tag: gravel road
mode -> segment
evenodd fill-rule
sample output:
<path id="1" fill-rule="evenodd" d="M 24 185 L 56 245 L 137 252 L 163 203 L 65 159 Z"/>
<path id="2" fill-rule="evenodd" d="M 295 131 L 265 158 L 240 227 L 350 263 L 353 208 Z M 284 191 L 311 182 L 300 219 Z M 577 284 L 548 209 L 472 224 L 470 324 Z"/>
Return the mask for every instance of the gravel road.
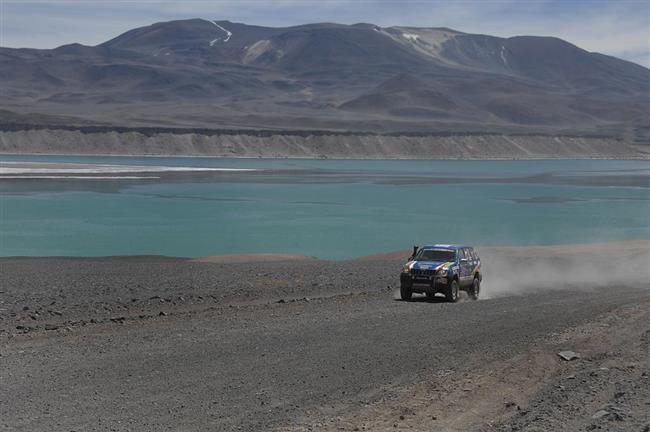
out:
<path id="1" fill-rule="evenodd" d="M 631 384 L 650 377 L 646 343 L 650 330 L 650 293 L 647 268 L 628 280 L 606 280 L 589 286 L 567 277 L 565 283 L 534 281 L 520 284 L 526 291 L 486 289 L 488 299 L 451 304 L 419 298 L 409 303 L 395 299 L 397 276 L 402 262 L 396 254 L 343 262 L 304 260 L 256 263 L 238 262 L 226 264 L 157 257 L 80 259 L 74 258 L 0 258 L 0 427 L 11 431 L 306 430 L 528 430 L 554 430 L 560 420 L 545 403 L 563 403 L 553 392 L 568 368 L 555 354 L 562 349 L 583 349 L 581 359 L 570 363 L 575 376 L 585 373 L 582 387 L 571 384 L 586 410 L 620 390 L 615 384 L 594 385 L 588 371 L 609 360 L 621 365 L 609 379 Z M 572 417 L 576 428 L 605 428 L 612 421 L 621 430 L 647 430 L 648 392 L 629 387 L 624 393 L 627 400 L 598 417 L 591 411 L 556 410 L 565 420 Z M 521 249 L 485 249 L 484 260 L 502 263 L 521 258 Z M 534 263 L 554 265 L 558 250 L 537 248 Z M 625 248 L 635 260 L 648 243 Z M 517 286 L 512 280 L 499 286 Z M 565 254 L 585 255 L 568 249 Z"/>

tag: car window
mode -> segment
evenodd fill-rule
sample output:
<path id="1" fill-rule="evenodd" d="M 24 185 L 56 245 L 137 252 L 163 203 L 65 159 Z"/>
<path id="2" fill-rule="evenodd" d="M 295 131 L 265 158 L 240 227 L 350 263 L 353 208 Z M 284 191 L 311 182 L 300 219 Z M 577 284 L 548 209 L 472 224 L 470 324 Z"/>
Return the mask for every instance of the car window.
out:
<path id="1" fill-rule="evenodd" d="M 416 255 L 414 260 L 427 261 L 439 261 L 443 262 L 454 261 L 455 259 L 453 250 L 429 249 L 420 249 Z"/>
<path id="2" fill-rule="evenodd" d="M 465 249 L 460 249 L 462 250 L 459 250 L 461 260 L 462 259 L 466 259 L 467 257 L 466 251 Z"/>

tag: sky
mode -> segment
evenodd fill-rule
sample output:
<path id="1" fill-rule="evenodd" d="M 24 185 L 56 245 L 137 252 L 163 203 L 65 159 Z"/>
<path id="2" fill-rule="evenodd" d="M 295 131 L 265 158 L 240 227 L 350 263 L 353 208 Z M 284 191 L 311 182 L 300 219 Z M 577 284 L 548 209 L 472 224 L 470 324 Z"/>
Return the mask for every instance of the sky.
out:
<path id="1" fill-rule="evenodd" d="M 362 22 L 385 26 L 449 27 L 460 31 L 506 37 L 518 35 L 557 36 L 587 50 L 612 55 L 650 67 L 650 0 L 427 0 L 250 0 L 228 1 L 189 0 L 172 1 L 138 0 L 51 0 L 47 1 L 17 0 L 0 0 L 0 46 L 9 47 L 50 48 L 73 42 L 95 45 L 133 28 L 148 25 L 155 22 L 191 18 L 226 20 L 266 26 L 286 26 L 317 22 L 333 22 L 347 24 Z"/>

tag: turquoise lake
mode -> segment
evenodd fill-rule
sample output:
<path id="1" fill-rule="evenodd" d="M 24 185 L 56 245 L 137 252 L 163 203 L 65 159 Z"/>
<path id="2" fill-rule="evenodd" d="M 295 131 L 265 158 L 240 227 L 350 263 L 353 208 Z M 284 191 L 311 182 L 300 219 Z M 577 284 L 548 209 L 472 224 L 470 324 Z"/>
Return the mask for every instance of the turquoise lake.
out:
<path id="1" fill-rule="evenodd" d="M 14 161 L 202 167 L 253 168 L 261 172 L 220 174 L 204 176 L 163 176 L 156 180 L 66 179 L 0 179 L 0 256 L 43 256 L 54 255 L 90 256 L 147 254 L 190 257 L 242 253 L 283 253 L 307 255 L 328 259 L 341 259 L 400 249 L 426 243 L 465 243 L 475 245 L 516 245 L 582 243 L 615 240 L 650 238 L 650 162 L 589 160 L 537 161 L 387 161 L 120 157 L 4 156 L 0 161 Z"/>

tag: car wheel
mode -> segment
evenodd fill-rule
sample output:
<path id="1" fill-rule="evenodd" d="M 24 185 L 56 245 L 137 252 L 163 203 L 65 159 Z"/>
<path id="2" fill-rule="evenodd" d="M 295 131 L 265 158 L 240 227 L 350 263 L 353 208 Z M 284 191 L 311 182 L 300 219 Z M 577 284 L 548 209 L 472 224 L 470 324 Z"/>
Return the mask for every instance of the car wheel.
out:
<path id="1" fill-rule="evenodd" d="M 453 280 L 449 285 L 447 289 L 445 294 L 447 301 L 452 302 L 457 302 L 459 298 L 459 286 L 457 281 Z"/>
<path id="2" fill-rule="evenodd" d="M 401 299 L 405 301 L 410 301 L 412 296 L 412 291 L 410 286 L 407 286 L 402 284 L 400 287 L 400 291 Z"/>
<path id="3" fill-rule="evenodd" d="M 474 278 L 472 286 L 469 293 L 469 297 L 473 300 L 478 300 L 480 291 L 480 281 L 478 277 Z"/>

